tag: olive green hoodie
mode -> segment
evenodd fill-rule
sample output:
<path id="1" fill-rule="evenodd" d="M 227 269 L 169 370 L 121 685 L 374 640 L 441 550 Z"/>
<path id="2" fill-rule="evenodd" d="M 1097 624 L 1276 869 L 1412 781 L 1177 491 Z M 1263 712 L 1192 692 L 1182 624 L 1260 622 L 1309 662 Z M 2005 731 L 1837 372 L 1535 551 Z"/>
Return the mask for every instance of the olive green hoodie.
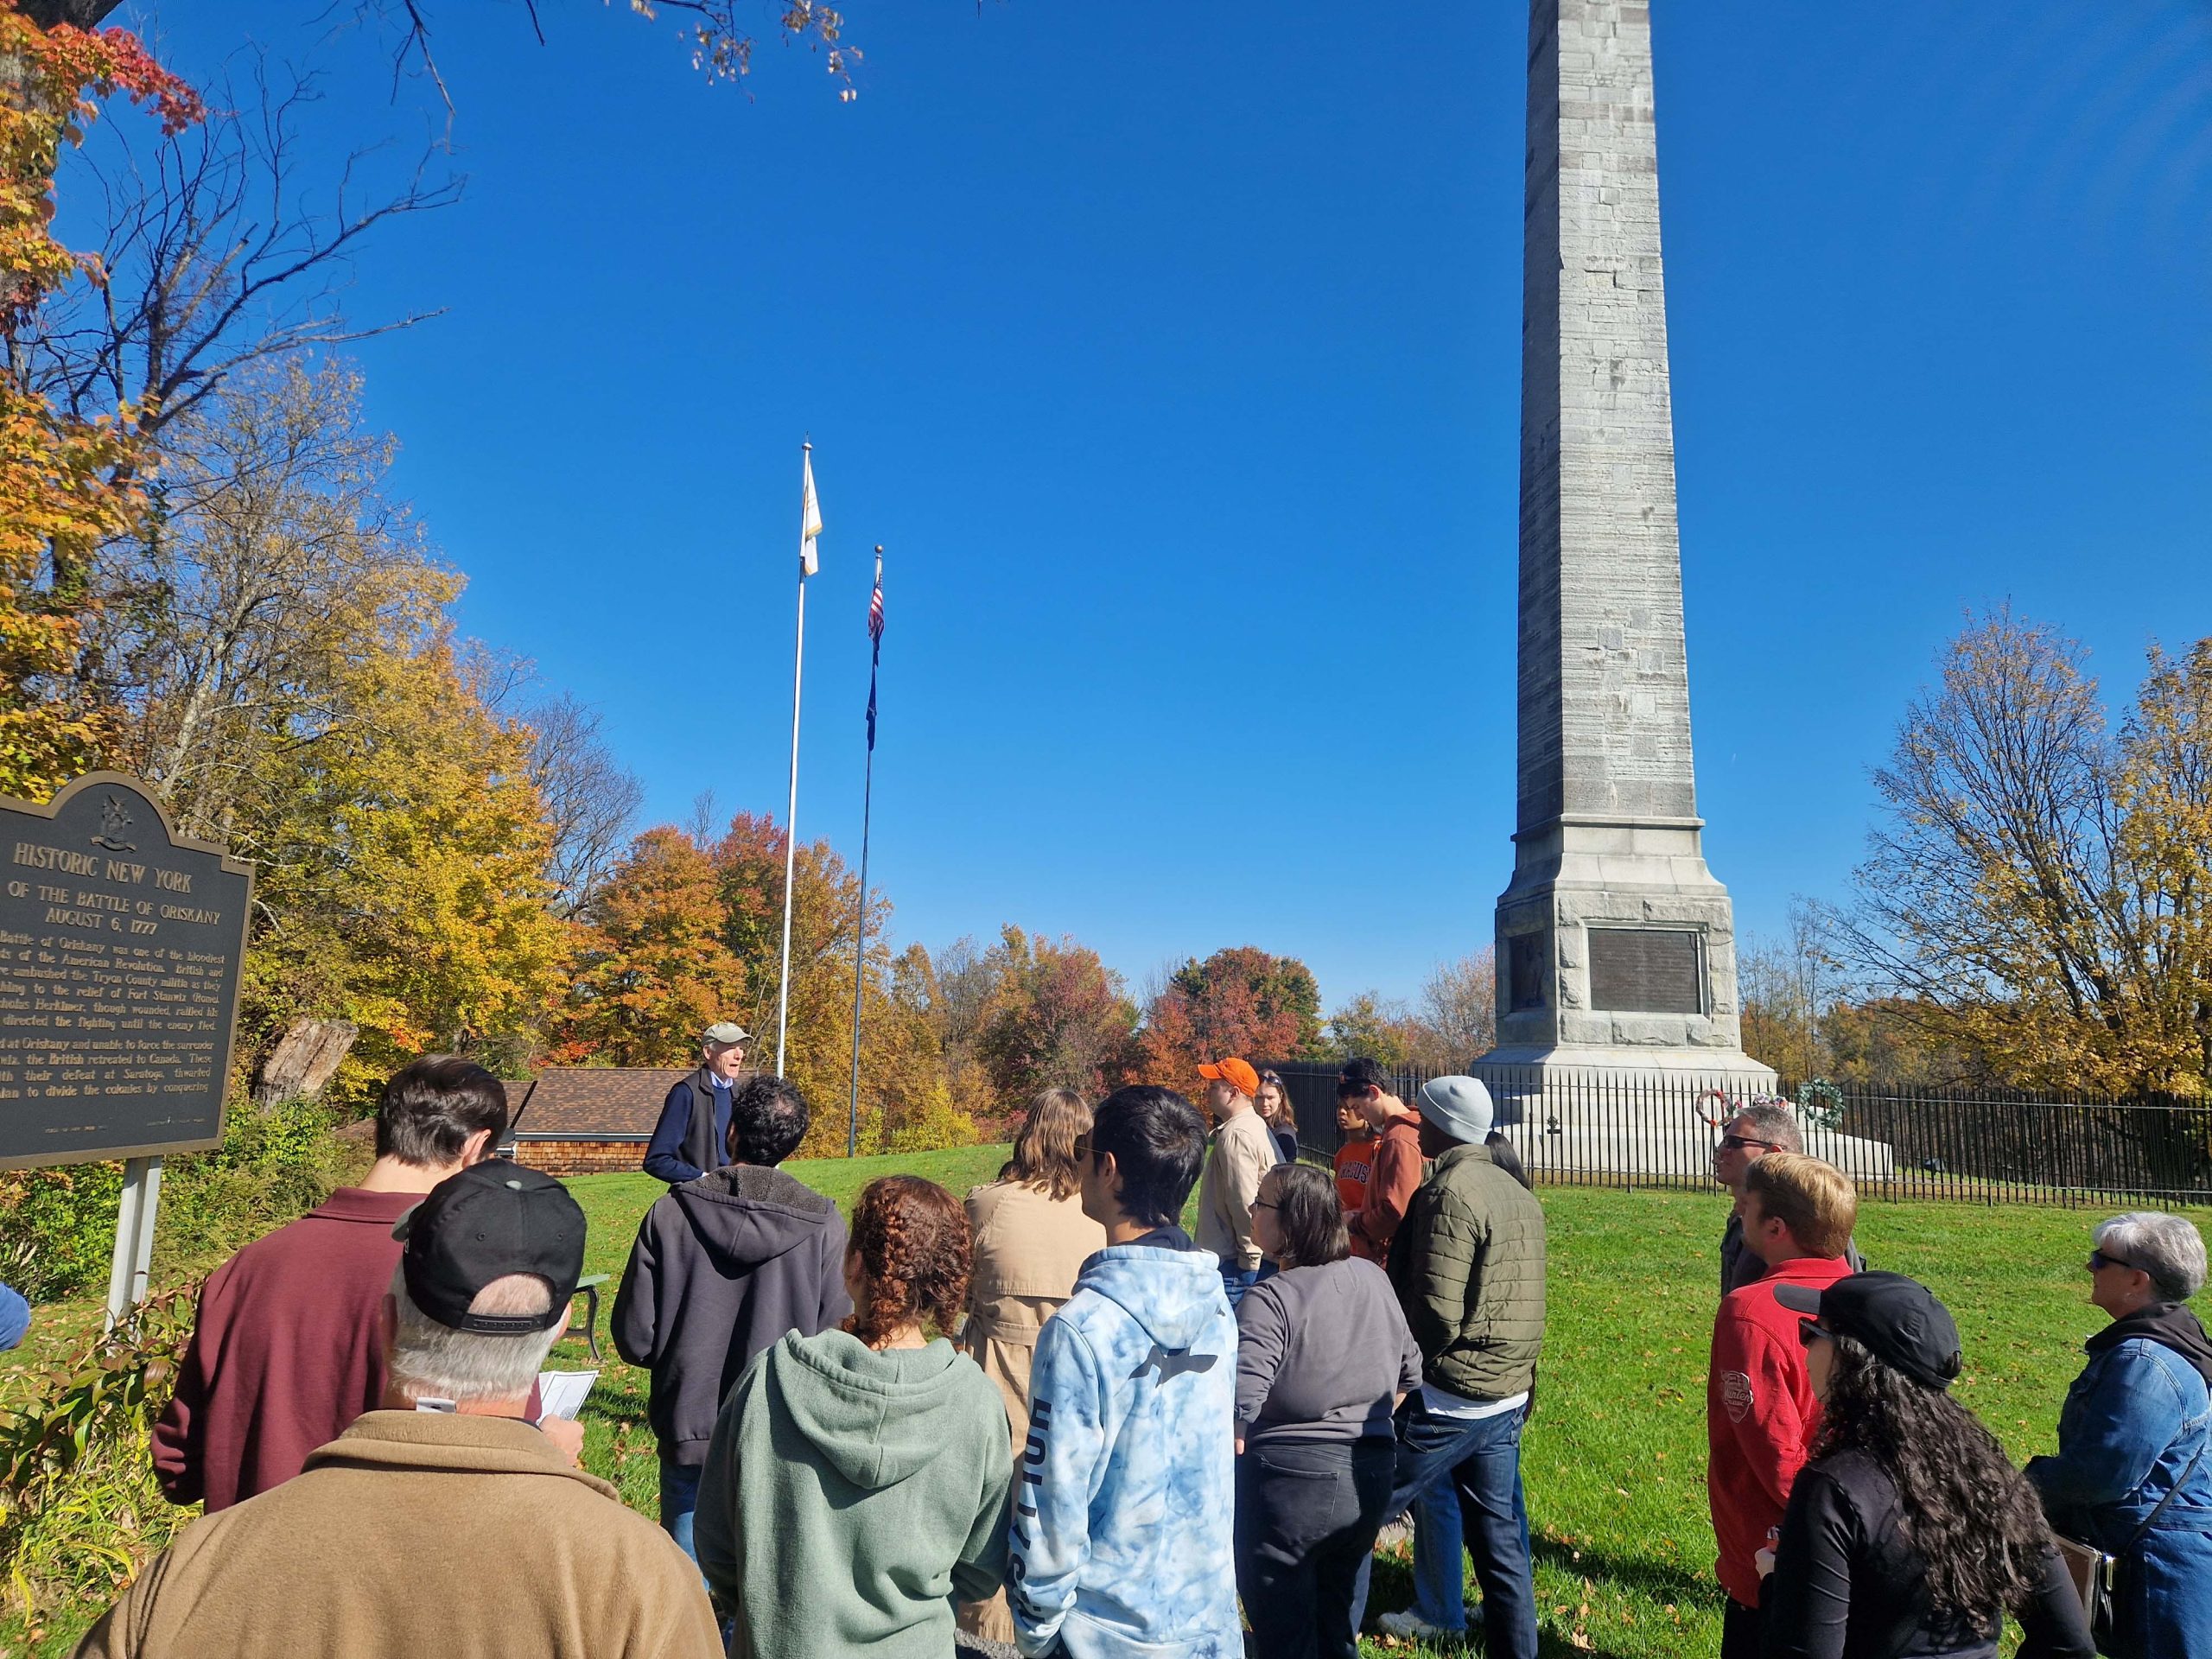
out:
<path id="1" fill-rule="evenodd" d="M 982 1600 L 999 1589 L 1005 1560 L 1012 1469 L 1006 1414 L 999 1393 L 972 1360 L 940 1338 L 918 1350 L 873 1351 L 842 1330 L 783 1337 L 742 1374 L 718 1417 L 704 1466 L 695 1524 L 699 1564 L 717 1596 L 737 1617 L 733 1659 L 868 1653 L 872 1659 L 944 1659 L 955 1643 L 952 1599 Z"/>

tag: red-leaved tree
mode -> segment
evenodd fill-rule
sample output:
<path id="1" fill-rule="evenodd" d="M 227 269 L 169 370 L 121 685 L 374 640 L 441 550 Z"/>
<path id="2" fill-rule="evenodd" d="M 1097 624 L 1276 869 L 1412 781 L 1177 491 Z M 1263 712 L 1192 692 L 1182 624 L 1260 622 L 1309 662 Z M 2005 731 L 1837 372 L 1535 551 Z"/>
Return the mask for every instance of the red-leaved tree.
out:
<path id="1" fill-rule="evenodd" d="M 1148 1077 L 1187 1091 L 1195 1084 L 1198 1065 L 1230 1055 L 1257 1064 L 1322 1052 L 1319 986 L 1309 969 L 1295 957 L 1276 957 L 1253 945 L 1219 950 L 1203 961 L 1191 960 L 1176 971 L 1147 1011 L 1142 1042 Z"/>

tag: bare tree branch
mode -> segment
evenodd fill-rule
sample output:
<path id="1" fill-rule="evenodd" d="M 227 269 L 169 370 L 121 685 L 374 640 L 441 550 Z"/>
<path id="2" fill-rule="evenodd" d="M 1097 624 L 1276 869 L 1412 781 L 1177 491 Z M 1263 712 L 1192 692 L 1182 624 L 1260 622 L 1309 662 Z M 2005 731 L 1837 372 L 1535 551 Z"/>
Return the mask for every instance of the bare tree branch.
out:
<path id="1" fill-rule="evenodd" d="M 426 320 L 435 310 L 354 323 L 341 305 L 354 251 L 371 232 L 395 219 L 458 200 L 463 181 L 432 174 L 435 149 L 426 151 L 399 185 L 366 194 L 357 181 L 376 152 L 355 151 L 326 203 L 305 204 L 296 188 L 299 124 L 318 96 L 314 77 L 287 73 L 275 79 L 264 59 L 251 63 L 251 102 L 240 109 L 226 95 L 206 124 L 142 152 L 121 132 L 86 163 L 104 197 L 108 231 L 96 257 L 101 280 L 79 287 L 48 307 L 27 349 L 33 383 L 71 413 L 91 417 L 130 401 L 141 405 L 141 428 L 156 437 L 241 369 L 296 352 L 333 348 Z"/>
<path id="2" fill-rule="evenodd" d="M 554 831 L 554 849 L 547 875 L 559 891 L 556 907 L 565 915 L 583 912 L 623 852 L 629 827 L 643 801 L 643 791 L 635 777 L 620 765 L 603 737 L 601 715 L 567 693 L 531 709 L 522 716 L 533 732 L 531 772 Z"/>

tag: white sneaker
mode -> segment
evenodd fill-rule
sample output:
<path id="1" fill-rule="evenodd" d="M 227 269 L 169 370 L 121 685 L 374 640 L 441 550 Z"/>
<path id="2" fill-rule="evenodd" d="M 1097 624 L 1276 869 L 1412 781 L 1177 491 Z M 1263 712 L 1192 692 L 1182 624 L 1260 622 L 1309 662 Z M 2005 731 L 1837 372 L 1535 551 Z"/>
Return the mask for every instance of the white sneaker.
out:
<path id="1" fill-rule="evenodd" d="M 1467 1637 L 1467 1631 L 1448 1630 L 1431 1624 L 1411 1609 L 1382 1614 L 1377 1620 L 1378 1627 L 1387 1634 L 1403 1639 L 1432 1642 L 1464 1642 Z"/>

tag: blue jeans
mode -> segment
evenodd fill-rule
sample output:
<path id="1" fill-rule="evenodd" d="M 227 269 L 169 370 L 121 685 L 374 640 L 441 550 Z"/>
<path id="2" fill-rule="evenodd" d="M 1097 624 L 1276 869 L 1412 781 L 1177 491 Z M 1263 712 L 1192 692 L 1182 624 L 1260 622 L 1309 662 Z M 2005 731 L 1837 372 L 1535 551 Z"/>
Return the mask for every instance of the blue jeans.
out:
<path id="1" fill-rule="evenodd" d="M 1537 1659 L 1537 1621 L 1526 1510 L 1520 1471 L 1520 1442 L 1525 1409 L 1471 1421 L 1432 1414 L 1416 1393 L 1399 1410 L 1395 1482 L 1388 1514 L 1400 1510 L 1447 1472 L 1459 1502 L 1465 1547 L 1471 1559 L 1482 1599 L 1485 1652 L 1490 1659 Z M 1363 1621 L 1370 1566 L 1363 1563 L 1352 1609 L 1354 1629 Z"/>
<path id="2" fill-rule="evenodd" d="M 696 1564 L 697 1559 L 694 1538 L 694 1521 L 703 1471 L 703 1465 L 683 1465 L 663 1461 L 660 1465 L 659 1521 L 662 1527 Z"/>
<path id="3" fill-rule="evenodd" d="M 1414 1501 L 1413 1567 L 1415 1593 L 1413 1611 L 1425 1622 L 1445 1631 L 1464 1632 L 1465 1624 L 1464 1539 L 1459 1504 L 1450 1470 L 1444 1470 Z"/>
<path id="4" fill-rule="evenodd" d="M 1245 1293 L 1256 1283 L 1273 1275 L 1277 1270 L 1274 1263 L 1263 1262 L 1259 1268 L 1249 1269 L 1233 1268 L 1225 1266 L 1221 1269 L 1224 1289 L 1232 1314 L 1236 1311 Z"/>

